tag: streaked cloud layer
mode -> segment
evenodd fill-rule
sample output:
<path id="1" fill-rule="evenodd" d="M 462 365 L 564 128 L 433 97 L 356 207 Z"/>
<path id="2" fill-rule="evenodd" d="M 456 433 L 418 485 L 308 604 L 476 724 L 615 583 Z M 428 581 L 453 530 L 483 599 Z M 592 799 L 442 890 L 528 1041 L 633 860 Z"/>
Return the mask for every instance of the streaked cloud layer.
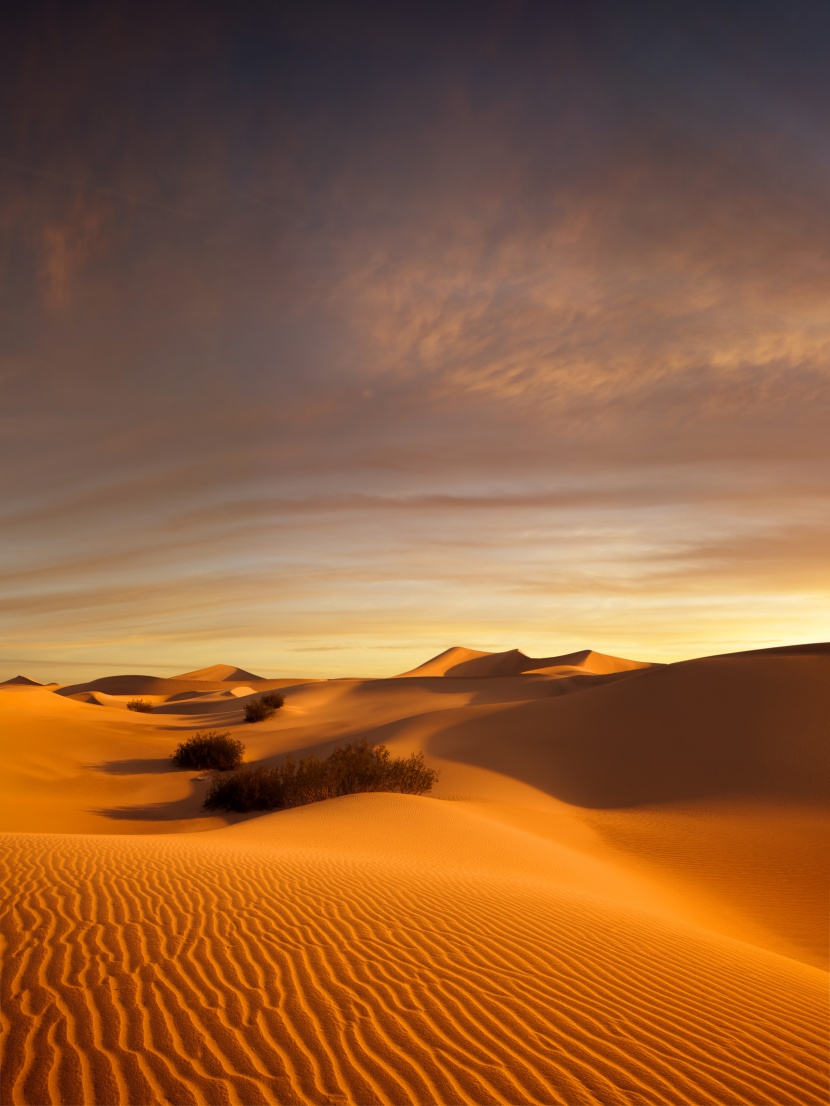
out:
<path id="1" fill-rule="evenodd" d="M 115 667 L 167 672 L 225 660 L 267 674 L 390 674 L 454 643 L 550 654 L 585 646 L 656 660 L 828 636 L 830 537 L 830 264 L 828 86 L 823 68 L 830 21 L 818 6 L 782 10 L 706 5 L 682 16 L 663 8 L 599 5 L 369 6 L 239 6 L 203 5 L 36 8 L 21 16 L 0 58 L 10 118 L 0 141 L 2 530 L 0 600 L 5 668 L 66 679 Z"/>

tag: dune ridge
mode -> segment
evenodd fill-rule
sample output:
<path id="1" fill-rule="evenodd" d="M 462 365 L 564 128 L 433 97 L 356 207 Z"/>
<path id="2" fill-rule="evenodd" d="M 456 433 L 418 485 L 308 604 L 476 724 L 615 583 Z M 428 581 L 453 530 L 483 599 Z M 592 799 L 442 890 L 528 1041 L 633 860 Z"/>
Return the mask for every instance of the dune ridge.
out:
<path id="1" fill-rule="evenodd" d="M 237 667 L 223 664 L 218 664 L 198 670 L 187 672 L 171 678 L 179 681 L 216 682 L 257 682 L 263 680 L 264 678 Z"/>
<path id="2" fill-rule="evenodd" d="M 736 654 L 645 670 L 634 680 L 599 683 L 587 694 L 550 697 L 488 709 L 460 711 L 429 742 L 433 751 L 486 766 L 536 783 L 565 801 L 586 807 L 631 807 L 639 804 L 731 795 L 754 795 L 826 803 L 830 792 L 830 743 L 827 739 L 827 712 L 830 707 L 830 655 L 779 656 Z"/>
<path id="3" fill-rule="evenodd" d="M 58 694 L 69 697 L 84 694 L 103 693 L 110 696 L 154 696 L 160 700 L 166 700 L 173 696 L 182 697 L 189 693 L 194 696 L 207 691 L 224 692 L 235 683 L 231 680 L 204 680 L 158 677 L 139 674 L 129 674 L 102 677 L 89 681 L 68 685 L 60 685 L 55 689 Z M 283 678 L 268 680 L 254 677 L 257 692 L 294 685 L 308 681 Z M 247 686 L 252 680 L 240 678 L 237 684 Z"/>
<path id="4" fill-rule="evenodd" d="M 416 668 L 401 674 L 398 678 L 421 676 L 467 677 L 490 678 L 525 674 L 564 675 L 579 673 L 590 675 L 601 675 L 628 672 L 653 666 L 650 662 L 633 661 L 606 655 L 587 649 L 556 657 L 529 658 L 517 648 L 495 654 L 455 646 L 445 651 Z"/>

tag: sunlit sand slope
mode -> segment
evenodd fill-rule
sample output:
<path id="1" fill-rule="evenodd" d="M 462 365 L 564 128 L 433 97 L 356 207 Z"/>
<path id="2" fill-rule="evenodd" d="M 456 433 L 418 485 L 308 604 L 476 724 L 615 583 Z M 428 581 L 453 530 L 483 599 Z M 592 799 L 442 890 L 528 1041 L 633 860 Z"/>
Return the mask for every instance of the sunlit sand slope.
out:
<path id="1" fill-rule="evenodd" d="M 511 869 L 517 839 L 481 822 L 484 847 L 477 854 L 462 805 L 400 796 L 349 797 L 211 833 L 153 837 L 10 835 L 3 838 L 2 883 L 13 905 L 3 921 L 9 950 L 2 982 L 2 1015 L 6 1028 L 2 1096 L 3 1103 L 550 1103 L 577 1104 L 824 1103 L 827 1096 L 826 974 L 801 964 L 584 889 L 597 873 L 581 870 L 578 856 L 565 856 L 540 879 L 533 860 Z"/>
<path id="2" fill-rule="evenodd" d="M 192 773 L 174 772 L 169 759 L 177 744 L 198 729 L 229 730 L 245 742 L 249 762 L 269 762 L 285 754 L 310 748 L 330 750 L 338 741 L 364 736 L 386 740 L 382 727 L 396 721 L 474 703 L 515 702 L 568 688 L 568 681 L 518 678 L 489 681 L 428 679 L 363 681 L 351 680 L 310 682 L 285 688 L 286 704 L 272 719 L 254 726 L 244 724 L 243 705 L 255 692 L 219 683 L 218 690 L 164 680 L 162 693 L 141 692 L 154 706 L 149 714 L 128 712 L 125 705 L 136 691 L 118 696 L 102 690 L 73 690 L 71 695 L 43 688 L 10 686 L 0 689 L 0 830 L 24 830 L 90 832 L 162 832 L 195 829 L 197 819 L 208 828 L 225 820 L 205 820 L 200 809 L 205 787 L 192 781 Z"/>

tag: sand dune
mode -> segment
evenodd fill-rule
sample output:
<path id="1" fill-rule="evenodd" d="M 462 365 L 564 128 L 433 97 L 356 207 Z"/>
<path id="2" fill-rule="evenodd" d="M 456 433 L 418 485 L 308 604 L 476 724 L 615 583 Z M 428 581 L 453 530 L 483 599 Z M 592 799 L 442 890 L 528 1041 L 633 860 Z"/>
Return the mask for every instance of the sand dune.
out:
<path id="1" fill-rule="evenodd" d="M 746 657 L 766 655 L 771 656 L 830 656 L 830 643 L 815 642 L 795 645 L 771 647 L 743 652 L 738 654 L 724 654 L 720 656 L 742 656 Z"/>
<path id="2" fill-rule="evenodd" d="M 5 1038 L 0 1101 L 11 1103 L 324 1103 L 807 1104 L 827 1100 L 828 740 L 830 648 L 742 654 L 635 670 L 629 679 L 586 652 L 548 659 L 553 672 L 445 676 L 450 668 L 493 655 L 452 656 L 425 674 L 387 680 L 340 680 L 286 685 L 286 706 L 267 722 L 246 727 L 240 707 L 263 687 L 197 680 L 176 692 L 164 681 L 151 715 L 124 710 L 128 694 L 92 684 L 67 694 L 29 685 L 4 686 L 0 702 L 6 742 L 0 748 L 0 878 L 10 902 L 2 923 L 8 949 L 0 999 Z M 358 795 L 259 817 L 203 817 L 199 810 L 206 782 L 170 769 L 169 754 L 181 738 L 207 725 L 228 729 L 246 742 L 249 762 L 274 763 L 287 752 L 324 751 L 355 736 L 384 741 L 400 752 L 420 749 L 444 772 L 433 797 Z"/>
<path id="3" fill-rule="evenodd" d="M 108 700 L 117 702 L 121 706 L 120 700 L 113 696 L 107 696 L 103 693 L 98 693 L 91 691 L 82 691 L 72 693 L 69 697 L 75 701 L 95 705 L 107 705 Z M 126 710 L 126 698 L 122 704 Z"/>
<path id="4" fill-rule="evenodd" d="M 80 693 L 88 693 L 101 692 L 112 695 L 137 696 L 145 696 L 150 695 L 163 697 L 195 690 L 197 686 L 191 682 L 139 674 L 104 676 L 93 680 L 59 687 L 58 693 L 64 696 L 73 696 Z M 217 682 L 216 688 L 223 686 Z"/>
<path id="5" fill-rule="evenodd" d="M 8 685 L 39 686 L 45 686 L 39 682 L 22 675 L 18 675 L 7 680 L 0 682 L 0 687 Z"/>
<path id="6" fill-rule="evenodd" d="M 156 696 L 160 701 L 175 698 L 195 697 L 207 691 L 228 691 L 230 680 L 218 680 L 214 681 L 178 678 L 173 679 L 136 674 L 101 677 L 91 681 L 57 687 L 59 694 L 71 697 L 83 693 L 103 693 L 114 696 Z M 310 681 L 301 681 L 284 678 L 269 680 L 254 677 L 257 693 Z M 246 686 L 246 693 L 252 693 L 253 689 L 249 686 L 250 680 L 240 680 L 240 684 Z"/>
<path id="7" fill-rule="evenodd" d="M 481 652 L 460 647 L 452 647 L 416 668 L 400 675 L 404 677 L 425 676 L 475 677 L 486 678 L 524 674 L 566 675 L 581 673 L 596 675 L 631 671 L 652 666 L 648 662 L 632 661 L 597 653 L 592 650 L 584 650 L 562 656 L 545 658 L 530 658 L 517 649 L 496 653 Z"/>
<path id="8" fill-rule="evenodd" d="M 261 681 L 263 678 L 234 666 L 219 664 L 181 674 L 172 678 L 179 681 L 218 682 L 225 682 L 246 683 Z"/>
<path id="9" fill-rule="evenodd" d="M 588 695 L 556 697 L 489 710 L 459 712 L 429 745 L 434 751 L 528 780 L 561 799 L 586 807 L 617 807 L 724 796 L 826 801 L 830 792 L 830 745 L 827 727 L 830 705 L 830 656 L 736 655 L 687 662 L 645 671 L 635 679 L 598 685 Z"/>

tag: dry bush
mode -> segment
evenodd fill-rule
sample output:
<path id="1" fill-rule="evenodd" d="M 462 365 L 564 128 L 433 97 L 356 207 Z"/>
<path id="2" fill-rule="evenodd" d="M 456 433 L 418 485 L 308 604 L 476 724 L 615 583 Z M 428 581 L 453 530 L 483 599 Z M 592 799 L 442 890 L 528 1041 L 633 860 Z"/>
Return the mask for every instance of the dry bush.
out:
<path id="1" fill-rule="evenodd" d="M 214 779 L 204 801 L 205 809 L 243 812 L 288 808 L 348 794 L 368 792 L 394 792 L 419 795 L 427 793 L 438 780 L 439 773 L 425 765 L 422 753 L 413 753 L 407 758 L 393 758 L 384 745 L 371 746 L 365 740 L 335 749 L 331 755 L 322 761 L 313 755 L 296 762 L 290 756 L 282 765 L 273 768 L 261 767 L 237 771 L 226 777 Z"/>
<path id="2" fill-rule="evenodd" d="M 279 779 L 274 770 L 263 766 L 235 771 L 224 777 L 217 777 L 212 780 L 203 805 L 206 810 L 222 810 L 240 812 L 256 810 L 272 810 L 282 806 L 282 790 Z"/>
<path id="3" fill-rule="evenodd" d="M 245 721 L 251 723 L 265 720 L 273 716 L 276 711 L 284 705 L 285 700 L 284 696 L 276 692 L 270 692 L 246 703 L 244 707 L 244 713 Z"/>
<path id="4" fill-rule="evenodd" d="M 179 745 L 172 756 L 174 767 L 201 770 L 213 769 L 221 771 L 236 769 L 241 763 L 245 748 L 243 742 L 230 738 L 230 732 L 205 731 L 197 733 L 191 738 Z"/>
<path id="5" fill-rule="evenodd" d="M 127 702 L 126 707 L 129 710 L 137 712 L 146 713 L 151 712 L 153 708 L 152 703 L 148 700 L 141 698 L 133 698 Z"/>

